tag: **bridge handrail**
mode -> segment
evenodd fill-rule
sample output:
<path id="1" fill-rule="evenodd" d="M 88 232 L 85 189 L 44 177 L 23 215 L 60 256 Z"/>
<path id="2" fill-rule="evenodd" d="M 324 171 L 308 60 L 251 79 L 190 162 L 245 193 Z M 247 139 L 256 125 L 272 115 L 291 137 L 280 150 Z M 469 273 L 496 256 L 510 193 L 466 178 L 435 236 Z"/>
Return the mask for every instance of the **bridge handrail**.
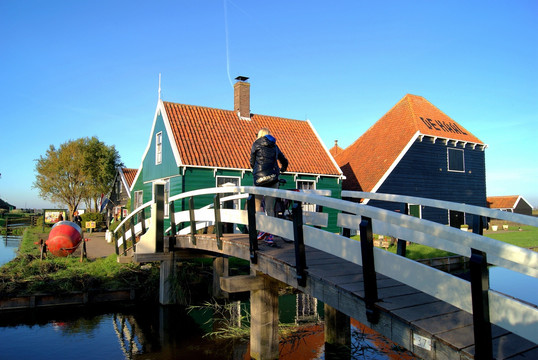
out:
<path id="1" fill-rule="evenodd" d="M 355 191 L 344 191 L 341 192 L 341 198 L 366 198 L 368 199 L 420 205 L 464 212 L 492 218 L 505 220 L 538 227 L 538 217 L 536 217 L 520 214 L 494 209 L 487 208 L 466 204 L 462 204 L 441 200 L 402 195 L 387 194 L 381 193 L 375 193 Z"/>
<path id="2" fill-rule="evenodd" d="M 302 202 L 313 203 L 344 212 L 364 216 L 398 226 L 430 235 L 461 246 L 465 246 L 467 249 L 474 248 L 492 255 L 492 260 L 499 258 L 534 269 L 534 273 L 526 273 L 536 278 L 538 269 L 538 253 L 529 250 L 472 233 L 466 232 L 430 221 L 366 205 L 319 195 L 268 188 L 248 186 L 240 186 L 238 187 L 226 187 L 199 189 L 180 194 L 170 198 L 170 201 L 194 196 L 221 193 L 241 192 L 283 198 Z M 493 263 L 500 266 L 506 267 L 505 263 Z M 459 253 L 464 256 L 470 256 L 470 253 Z"/>
<path id="3" fill-rule="evenodd" d="M 154 202 L 154 200 L 151 200 L 141 205 L 137 208 L 132 211 L 128 216 L 124 218 L 116 228 L 113 233 L 116 234 L 118 230 L 122 229 L 123 225 L 126 223 L 137 214 L 144 209 L 151 206 Z"/>
<path id="4" fill-rule="evenodd" d="M 529 250 L 437 223 L 399 213 L 349 201 L 313 194 L 276 189 L 247 186 L 239 187 L 224 187 L 194 190 L 171 197 L 168 201 L 174 201 L 195 196 L 228 193 L 253 194 L 284 198 L 305 203 L 315 204 L 343 212 L 337 216 L 346 220 L 345 227 L 357 228 L 365 217 L 372 219 L 373 224 L 377 222 L 382 225 L 388 224 L 394 228 L 425 235 L 411 240 L 420 243 L 428 236 L 435 239 L 437 244 L 452 244 L 463 256 L 469 256 L 471 248 L 485 252 L 492 263 L 511 268 L 504 263 L 499 262 L 494 258 L 505 259 L 507 263 L 519 264 L 523 268 L 530 269 L 531 276 L 538 277 L 538 253 Z M 397 256 L 380 249 L 376 249 L 374 258 L 376 271 L 400 281 L 467 311 L 472 311 L 471 307 L 470 284 L 463 280 L 428 267 L 403 257 Z M 515 304 L 514 301 L 489 289 L 488 293 L 491 301 L 491 317 L 493 322 L 532 341 L 538 341 L 538 336 L 535 331 L 535 326 L 538 322 L 536 307 L 531 307 L 522 303 Z M 343 236 L 308 226 L 302 226 L 306 235 L 305 244 L 342 258 L 362 266 L 361 253 L 361 242 L 351 240 Z M 256 227 L 265 231 L 276 229 L 275 235 L 293 238 L 293 225 L 290 221 L 256 214 Z M 225 222 L 248 224 L 246 210 L 220 209 Z M 196 221 L 212 221 L 215 214 L 211 211 L 204 210 L 196 215 Z M 420 271 L 420 277 L 413 276 Z"/>

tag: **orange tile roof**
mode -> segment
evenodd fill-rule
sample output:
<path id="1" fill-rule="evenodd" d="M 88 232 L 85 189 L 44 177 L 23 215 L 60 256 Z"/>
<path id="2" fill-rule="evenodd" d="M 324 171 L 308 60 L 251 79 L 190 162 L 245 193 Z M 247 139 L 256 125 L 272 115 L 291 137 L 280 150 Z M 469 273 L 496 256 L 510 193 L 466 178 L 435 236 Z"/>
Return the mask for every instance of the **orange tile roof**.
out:
<path id="1" fill-rule="evenodd" d="M 339 146 L 338 146 L 337 142 L 339 141 L 335 140 L 335 144 L 334 145 L 329 151 L 333 157 L 337 157 L 335 156 L 339 154 L 345 149 L 343 149 Z"/>
<path id="2" fill-rule="evenodd" d="M 129 188 L 131 187 L 134 181 L 138 169 L 126 168 L 122 168 L 122 171 L 126 180 L 127 184 Z"/>
<path id="3" fill-rule="evenodd" d="M 515 208 L 517 202 L 520 196 L 518 195 L 512 195 L 510 196 L 491 196 L 487 197 L 487 205 L 489 208 L 496 209 L 510 209 Z"/>
<path id="4" fill-rule="evenodd" d="M 433 105 L 423 97 L 407 94 L 391 109 L 359 138 L 342 152 L 334 157 L 346 177 L 343 183 L 343 188 L 347 190 L 365 191 L 369 192 L 373 190 L 416 134 L 462 141 L 471 143 L 482 144 L 480 140 Z"/>
<path id="5" fill-rule="evenodd" d="M 232 111 L 205 107 L 163 102 L 164 106 L 178 150 L 183 165 L 240 169 L 250 169 L 249 159 L 251 147 L 256 138 L 259 129 L 265 127 L 269 128 L 272 134 L 277 140 L 277 144 L 289 161 L 288 172 L 330 175 L 340 175 L 339 169 L 334 163 L 309 122 L 264 115 L 251 114 L 251 120 L 240 119 L 236 113 Z"/>

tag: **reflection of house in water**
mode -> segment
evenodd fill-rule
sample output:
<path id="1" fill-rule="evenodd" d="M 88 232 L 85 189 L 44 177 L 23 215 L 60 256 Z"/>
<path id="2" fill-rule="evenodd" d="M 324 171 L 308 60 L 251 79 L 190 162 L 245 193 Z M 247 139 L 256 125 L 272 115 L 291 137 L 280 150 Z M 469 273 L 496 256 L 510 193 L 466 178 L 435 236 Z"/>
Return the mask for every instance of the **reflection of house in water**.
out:
<path id="1" fill-rule="evenodd" d="M 316 322 L 319 320 L 319 316 L 317 312 L 317 299 L 309 295 L 301 293 L 296 294 L 296 314 L 295 323 L 298 324 L 308 322 Z"/>
<path id="2" fill-rule="evenodd" d="M 113 319 L 113 326 L 123 353 L 126 359 L 131 359 L 134 354 L 142 353 L 142 344 L 144 344 L 143 335 L 140 331 L 140 329 L 137 325 L 136 321 L 133 316 L 129 316 L 121 314 L 114 314 Z"/>

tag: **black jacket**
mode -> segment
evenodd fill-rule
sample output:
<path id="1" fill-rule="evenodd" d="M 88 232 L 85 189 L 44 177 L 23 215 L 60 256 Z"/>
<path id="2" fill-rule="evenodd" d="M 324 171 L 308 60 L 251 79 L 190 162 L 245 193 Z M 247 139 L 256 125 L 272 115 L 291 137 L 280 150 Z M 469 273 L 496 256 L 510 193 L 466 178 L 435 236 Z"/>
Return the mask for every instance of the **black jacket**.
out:
<path id="1" fill-rule="evenodd" d="M 288 161 L 276 144 L 276 141 L 274 137 L 270 135 L 266 135 L 256 140 L 252 145 L 250 157 L 250 165 L 253 170 L 254 186 L 270 186 L 277 182 L 280 172 L 285 172 L 288 166 Z M 278 165 L 277 158 L 282 166 L 281 170 Z"/>

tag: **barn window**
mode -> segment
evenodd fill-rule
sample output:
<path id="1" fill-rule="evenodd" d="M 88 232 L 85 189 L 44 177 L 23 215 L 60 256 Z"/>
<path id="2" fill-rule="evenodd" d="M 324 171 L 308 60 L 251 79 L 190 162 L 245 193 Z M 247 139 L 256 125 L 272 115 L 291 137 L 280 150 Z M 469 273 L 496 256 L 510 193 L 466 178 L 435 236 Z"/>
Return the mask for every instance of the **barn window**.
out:
<path id="1" fill-rule="evenodd" d="M 143 191 L 141 190 L 139 191 L 135 191 L 134 196 L 134 208 L 136 209 L 141 206 L 143 205 Z"/>
<path id="2" fill-rule="evenodd" d="M 165 179 L 164 182 L 165 182 L 164 187 L 164 216 L 165 218 L 169 218 L 169 208 L 170 188 L 170 179 Z"/>
<path id="3" fill-rule="evenodd" d="M 162 162 L 162 132 L 160 132 L 156 134 L 156 165 L 161 164 Z"/>
<path id="4" fill-rule="evenodd" d="M 448 171 L 460 172 L 464 172 L 465 171 L 464 162 L 464 153 L 462 149 L 456 149 L 448 148 Z"/>

